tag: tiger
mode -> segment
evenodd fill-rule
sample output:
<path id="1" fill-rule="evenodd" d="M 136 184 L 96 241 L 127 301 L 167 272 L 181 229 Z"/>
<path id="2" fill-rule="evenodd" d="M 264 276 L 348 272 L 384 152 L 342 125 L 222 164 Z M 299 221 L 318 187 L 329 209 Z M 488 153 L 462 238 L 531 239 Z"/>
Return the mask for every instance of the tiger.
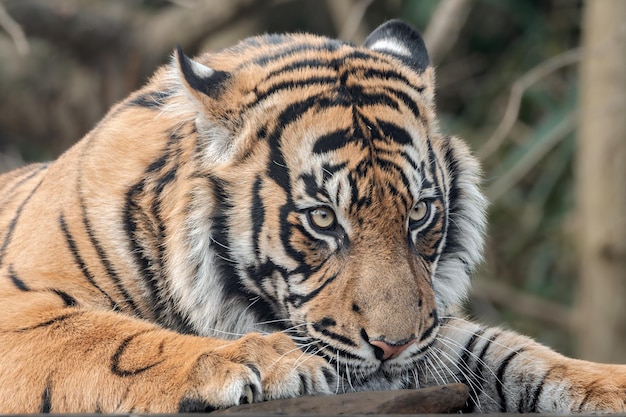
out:
<path id="1" fill-rule="evenodd" d="M 441 132 L 435 110 L 435 75 L 421 34 L 409 24 L 394 19 L 376 28 L 360 46 L 307 33 L 259 35 L 227 48 L 189 58 L 179 46 L 145 86 L 114 106 L 95 128 L 52 163 L 34 163 L 0 176 L 0 413 L 163 413 L 217 410 L 241 404 L 310 395 L 330 395 L 357 391 L 413 389 L 460 381 L 469 388 L 465 412 L 626 412 L 626 366 L 594 363 L 568 358 L 520 334 L 466 320 L 462 307 L 474 268 L 481 260 L 486 224 L 486 200 L 482 193 L 480 167 L 465 141 Z"/>

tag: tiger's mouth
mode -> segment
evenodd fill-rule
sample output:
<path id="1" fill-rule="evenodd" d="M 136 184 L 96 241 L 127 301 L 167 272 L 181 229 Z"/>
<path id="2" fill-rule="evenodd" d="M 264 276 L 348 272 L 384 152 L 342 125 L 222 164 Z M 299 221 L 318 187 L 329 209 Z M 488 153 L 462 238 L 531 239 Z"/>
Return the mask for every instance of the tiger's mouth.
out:
<path id="1" fill-rule="evenodd" d="M 338 376 L 335 392 L 340 393 L 367 391 L 401 389 L 419 387 L 419 375 L 425 371 L 428 364 L 428 359 L 434 351 L 439 329 L 438 328 L 430 333 L 428 337 L 415 343 L 399 355 L 389 359 L 382 360 L 374 356 L 361 355 L 365 351 L 370 350 L 371 346 L 363 346 L 359 349 L 354 351 L 347 351 L 341 348 L 333 347 L 320 340 L 310 343 L 305 352 L 321 356 L 335 369 Z"/>
<path id="2" fill-rule="evenodd" d="M 390 362 L 384 362 L 375 367 L 362 367 L 348 361 L 343 361 L 340 357 L 339 361 L 329 361 L 331 365 L 336 368 L 338 377 L 335 389 L 335 393 L 342 393 L 366 391 L 374 391 L 400 389 L 404 389 L 419 386 L 419 380 L 418 373 L 420 367 L 424 367 L 422 357 L 407 361 L 394 363 Z"/>

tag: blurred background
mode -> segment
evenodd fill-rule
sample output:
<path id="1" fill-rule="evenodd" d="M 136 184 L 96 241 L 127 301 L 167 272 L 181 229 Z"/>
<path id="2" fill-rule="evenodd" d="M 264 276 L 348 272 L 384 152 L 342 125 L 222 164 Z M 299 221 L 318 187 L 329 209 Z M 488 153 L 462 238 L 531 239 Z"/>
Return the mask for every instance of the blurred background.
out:
<path id="1" fill-rule="evenodd" d="M 489 324 L 502 325 L 532 336 L 566 354 L 603 361 L 626 362 L 626 22 L 626 0 L 424 0 L 168 0 L 0 0 L 0 173 L 28 162 L 53 159 L 82 137 L 104 114 L 111 105 L 145 82 L 156 67 L 166 61 L 177 43 L 189 54 L 230 45 L 244 37 L 265 32 L 306 31 L 359 43 L 379 24 L 390 18 L 401 18 L 422 30 L 437 72 L 438 88 L 437 104 L 443 130 L 466 138 L 484 165 L 484 190 L 491 202 L 485 261 L 474 276 L 474 289 L 467 303 L 468 315 Z"/>

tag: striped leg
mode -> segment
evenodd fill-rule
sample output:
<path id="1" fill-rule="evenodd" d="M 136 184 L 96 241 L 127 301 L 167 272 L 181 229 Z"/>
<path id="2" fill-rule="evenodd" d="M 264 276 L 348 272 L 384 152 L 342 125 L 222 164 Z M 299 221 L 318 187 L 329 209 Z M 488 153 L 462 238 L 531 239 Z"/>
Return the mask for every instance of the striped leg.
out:
<path id="1" fill-rule="evenodd" d="M 420 383 L 424 386 L 456 381 L 466 383 L 470 389 L 470 398 L 466 411 L 491 412 L 622 412 L 626 410 L 626 366 L 599 364 L 567 358 L 524 336 L 497 328 L 486 327 L 458 318 L 449 318 L 444 324 L 438 342 L 420 370 Z"/>

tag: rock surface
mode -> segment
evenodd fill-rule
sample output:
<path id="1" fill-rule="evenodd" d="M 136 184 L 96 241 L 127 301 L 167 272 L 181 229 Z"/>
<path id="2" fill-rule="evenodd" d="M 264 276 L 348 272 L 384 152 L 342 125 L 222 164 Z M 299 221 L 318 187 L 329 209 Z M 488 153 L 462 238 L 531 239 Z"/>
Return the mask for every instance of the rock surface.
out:
<path id="1" fill-rule="evenodd" d="M 451 384 L 447 385 L 413 390 L 378 391 L 352 393 L 330 396 L 308 396 L 282 400 L 277 400 L 233 407 L 217 411 L 211 414 L 248 415 L 252 414 L 275 415 L 297 414 L 316 415 L 410 414 L 456 413 L 463 408 L 468 398 L 468 388 L 462 384 Z"/>

